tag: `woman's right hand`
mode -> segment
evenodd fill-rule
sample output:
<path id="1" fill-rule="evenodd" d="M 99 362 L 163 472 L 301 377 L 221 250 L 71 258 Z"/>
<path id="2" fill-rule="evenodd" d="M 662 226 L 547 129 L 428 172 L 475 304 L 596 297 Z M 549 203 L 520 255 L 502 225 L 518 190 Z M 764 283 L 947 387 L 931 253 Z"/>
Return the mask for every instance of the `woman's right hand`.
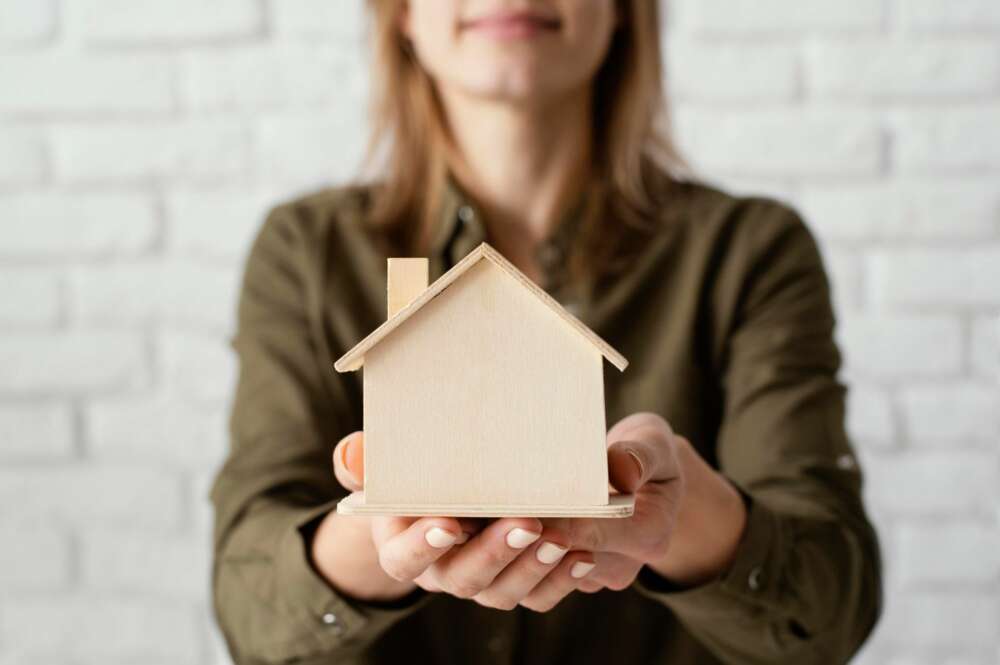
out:
<path id="1" fill-rule="evenodd" d="M 432 592 L 445 592 L 461 598 L 468 598 L 488 607 L 511 609 L 520 604 L 536 609 L 548 609 L 573 590 L 581 578 L 593 568 L 593 554 L 582 551 L 569 551 L 569 536 L 532 518 L 502 518 L 491 521 L 449 517 L 347 517 L 333 512 L 322 522 L 313 540 L 312 553 L 318 569 L 336 588 L 363 599 L 386 599 L 404 596 L 418 586 Z M 362 490 L 364 473 L 363 432 L 354 432 L 340 441 L 334 451 L 334 471 L 339 482 L 351 491 Z M 357 547 L 366 531 L 367 535 L 366 565 L 351 564 L 349 551 Z"/>

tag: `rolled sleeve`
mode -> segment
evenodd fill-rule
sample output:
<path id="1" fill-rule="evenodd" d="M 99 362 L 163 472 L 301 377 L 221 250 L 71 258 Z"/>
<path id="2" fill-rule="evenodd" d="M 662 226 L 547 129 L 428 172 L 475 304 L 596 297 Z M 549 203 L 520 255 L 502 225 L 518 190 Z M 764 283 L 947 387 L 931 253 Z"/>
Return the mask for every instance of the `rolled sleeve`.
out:
<path id="1" fill-rule="evenodd" d="M 693 587 L 679 587 L 645 566 L 636 581 L 635 588 L 645 596 L 656 599 L 669 607 L 683 620 L 721 620 L 747 614 L 756 614 L 763 609 L 779 610 L 781 601 L 778 584 L 785 561 L 787 543 L 783 533 L 783 526 L 780 516 L 760 502 L 749 499 L 746 527 L 730 568 L 721 575 L 703 584 Z"/>

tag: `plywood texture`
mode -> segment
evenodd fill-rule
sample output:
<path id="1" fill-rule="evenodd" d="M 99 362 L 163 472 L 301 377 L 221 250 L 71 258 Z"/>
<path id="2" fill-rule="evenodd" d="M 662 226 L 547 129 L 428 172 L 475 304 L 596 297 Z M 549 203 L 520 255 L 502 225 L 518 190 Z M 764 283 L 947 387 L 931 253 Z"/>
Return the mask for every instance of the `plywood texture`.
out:
<path id="1" fill-rule="evenodd" d="M 391 318 L 401 309 L 417 298 L 428 287 L 429 261 L 425 258 L 389 258 L 387 272 L 387 318 Z"/>
<path id="2" fill-rule="evenodd" d="M 424 306 L 481 261 L 489 261 L 505 272 L 554 313 L 572 330 L 588 341 L 613 365 L 621 371 L 627 367 L 628 361 L 604 340 L 566 310 L 552 297 L 529 279 L 485 241 L 436 280 L 418 297 L 378 327 L 335 362 L 335 369 L 340 372 L 358 370 L 365 363 L 365 354 L 391 332 L 401 325 Z"/>
<path id="3" fill-rule="evenodd" d="M 338 513 L 348 515 L 449 516 L 458 517 L 522 517 L 615 518 L 623 518 L 631 516 L 634 512 L 634 495 L 615 494 L 610 496 L 608 504 L 601 506 L 553 506 L 539 505 L 525 506 L 521 505 L 503 506 L 424 504 L 369 504 L 365 498 L 365 493 L 362 491 L 353 493 L 339 502 L 337 509 Z"/>
<path id="4" fill-rule="evenodd" d="M 364 371 L 365 487 L 367 501 L 374 504 L 579 505 L 606 505 L 608 500 L 602 365 L 602 353 L 494 262 L 483 261 L 471 266 L 461 280 L 455 282 L 367 352 Z"/>

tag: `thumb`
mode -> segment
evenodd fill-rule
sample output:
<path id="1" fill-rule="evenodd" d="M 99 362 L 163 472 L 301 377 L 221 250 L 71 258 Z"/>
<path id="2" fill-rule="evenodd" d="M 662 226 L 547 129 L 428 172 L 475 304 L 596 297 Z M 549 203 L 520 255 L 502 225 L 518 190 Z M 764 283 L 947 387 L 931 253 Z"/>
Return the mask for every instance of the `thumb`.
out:
<path id="1" fill-rule="evenodd" d="M 675 443 L 670 436 L 656 436 L 658 437 L 627 439 L 615 441 L 608 446 L 608 466 L 610 483 L 621 493 L 634 493 L 646 483 L 671 481 L 679 476 L 679 466 L 676 454 Z"/>
<path id="2" fill-rule="evenodd" d="M 364 444 L 362 431 L 355 431 L 344 437 L 336 446 L 333 452 L 333 459 L 335 476 L 342 486 L 351 491 L 358 491 L 363 489 L 364 479 Z"/>

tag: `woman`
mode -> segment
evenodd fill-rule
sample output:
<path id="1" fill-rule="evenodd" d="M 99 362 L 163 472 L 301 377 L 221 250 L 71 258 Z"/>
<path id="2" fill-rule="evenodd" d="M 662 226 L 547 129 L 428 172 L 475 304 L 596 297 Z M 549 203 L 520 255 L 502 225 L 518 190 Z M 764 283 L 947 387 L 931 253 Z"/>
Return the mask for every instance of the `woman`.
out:
<path id="1" fill-rule="evenodd" d="M 234 343 L 242 366 L 232 417 L 232 451 L 212 490 L 217 513 L 214 587 L 217 615 L 236 662 L 833 663 L 847 661 L 869 633 L 880 610 L 879 546 L 859 498 L 861 475 L 844 431 L 844 391 L 835 376 L 839 366 L 827 280 L 814 241 L 795 212 L 769 199 L 736 197 L 676 176 L 680 161 L 670 142 L 656 131 L 662 97 L 656 3 L 640 0 L 373 0 L 378 90 L 375 114 L 376 145 L 384 149 L 386 172 L 377 184 L 332 187 L 275 207 L 261 231 L 247 264 Z M 628 372 L 606 374 L 610 483 L 637 496 L 635 516 L 621 520 L 347 518 L 331 511 L 340 497 L 362 486 L 363 444 L 360 376 L 334 374 L 332 362 L 384 319 L 384 258 L 393 255 L 429 255 L 432 280 L 485 239 L 630 359 Z"/>

